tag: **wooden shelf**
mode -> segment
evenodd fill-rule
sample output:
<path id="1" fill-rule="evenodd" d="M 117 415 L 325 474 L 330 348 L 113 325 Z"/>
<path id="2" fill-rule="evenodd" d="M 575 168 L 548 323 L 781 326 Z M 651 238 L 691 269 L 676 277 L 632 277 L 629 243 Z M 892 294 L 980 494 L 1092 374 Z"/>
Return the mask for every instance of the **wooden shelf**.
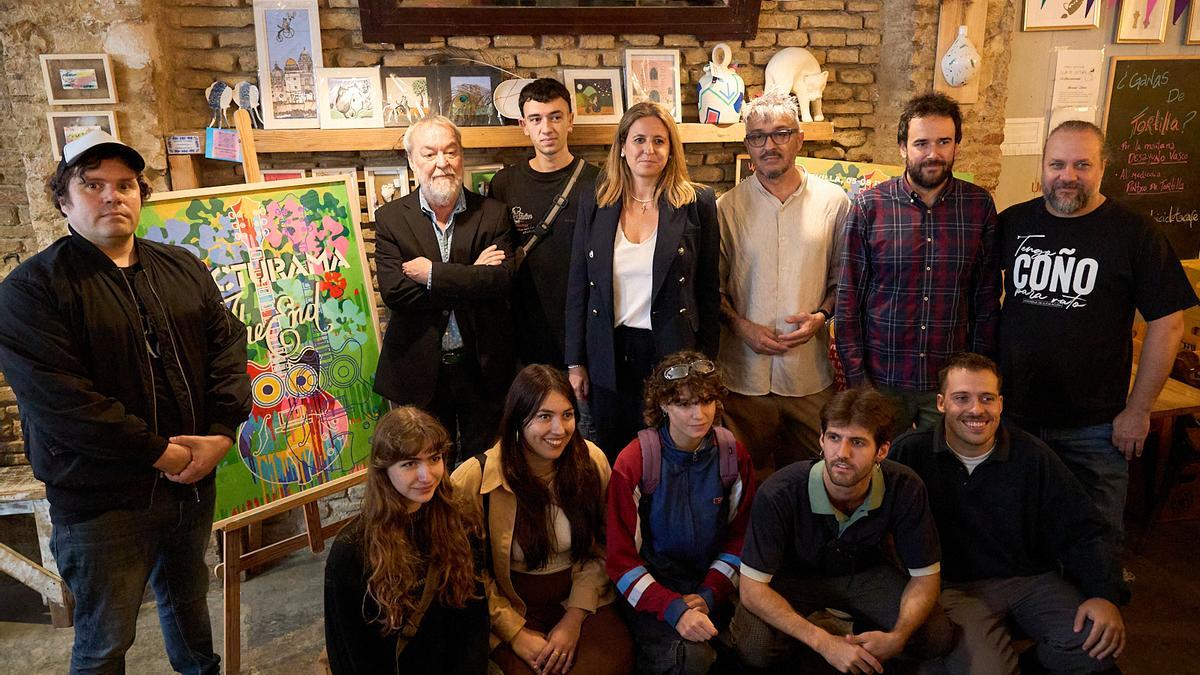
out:
<path id="1" fill-rule="evenodd" d="M 320 130 L 254 130 L 254 139 L 257 153 L 322 152 L 386 150 L 401 150 L 404 127 L 378 129 Z M 518 126 L 497 126 L 493 127 L 462 127 L 463 145 L 467 148 L 508 148 L 529 146 L 529 140 Z M 740 123 L 720 126 L 696 123 L 679 124 L 682 143 L 740 143 L 744 135 L 744 125 Z M 576 125 L 570 136 L 570 144 L 584 146 L 605 146 L 613 141 L 616 125 Z M 834 132 L 830 121 L 801 124 L 807 141 L 830 141 Z"/>

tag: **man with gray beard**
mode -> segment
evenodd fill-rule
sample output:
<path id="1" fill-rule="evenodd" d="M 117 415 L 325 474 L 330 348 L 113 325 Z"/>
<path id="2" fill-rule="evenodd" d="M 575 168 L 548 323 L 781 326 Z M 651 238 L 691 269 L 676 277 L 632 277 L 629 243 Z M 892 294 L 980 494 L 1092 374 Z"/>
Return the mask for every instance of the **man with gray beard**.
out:
<path id="1" fill-rule="evenodd" d="M 1042 163 L 1042 197 L 1006 209 L 999 217 L 1006 300 L 1002 312 L 999 344 L 1007 417 L 1047 443 L 1081 481 L 1111 527 L 1113 550 L 1120 552 L 1128 474 L 1127 461 L 1141 455 L 1149 427 L 1150 408 L 1170 372 L 1183 330 L 1182 312 L 1198 301 L 1170 244 L 1149 219 L 1099 193 L 1106 161 L 1104 132 L 1089 122 L 1067 121 L 1055 128 L 1046 139 Z M 1136 309 L 1149 322 L 1133 387 L 1129 389 L 1132 358 L 1131 326 Z"/>
<path id="2" fill-rule="evenodd" d="M 395 404 L 420 406 L 435 415 L 457 442 L 459 461 L 487 449 L 493 443 L 504 396 L 513 374 L 514 361 L 508 300 L 511 278 L 512 247 L 505 205 L 463 189 L 463 151 L 459 129 L 446 117 L 432 115 L 417 122 L 406 131 L 403 141 L 407 158 L 420 186 L 418 190 L 377 210 L 376 261 L 380 294 L 391 312 L 376 373 L 375 390 Z"/>

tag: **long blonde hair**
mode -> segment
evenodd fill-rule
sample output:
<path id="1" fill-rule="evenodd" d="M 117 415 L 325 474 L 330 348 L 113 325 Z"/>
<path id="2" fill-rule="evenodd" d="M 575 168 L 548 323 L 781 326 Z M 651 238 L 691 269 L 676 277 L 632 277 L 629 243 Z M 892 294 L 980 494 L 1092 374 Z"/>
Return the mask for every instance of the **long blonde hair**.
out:
<path id="1" fill-rule="evenodd" d="M 634 105 L 626 111 L 618 124 L 616 138 L 611 147 L 596 189 L 597 204 L 603 208 L 619 202 L 626 193 L 632 189 L 632 174 L 621 152 L 632 125 L 641 118 L 654 117 L 663 123 L 667 130 L 670 149 L 666 165 L 657 180 L 655 194 L 664 193 L 672 207 L 679 208 L 695 201 L 698 185 L 690 180 L 682 145 L 677 127 L 669 112 L 662 105 L 652 102 L 642 102 Z"/>

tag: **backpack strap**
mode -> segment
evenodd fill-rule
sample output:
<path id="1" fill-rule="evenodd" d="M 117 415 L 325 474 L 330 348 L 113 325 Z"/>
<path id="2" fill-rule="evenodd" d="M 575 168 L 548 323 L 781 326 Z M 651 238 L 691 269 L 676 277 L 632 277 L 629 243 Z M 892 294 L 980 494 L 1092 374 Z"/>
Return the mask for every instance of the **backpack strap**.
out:
<path id="1" fill-rule="evenodd" d="M 735 483 L 739 476 L 738 467 L 738 461 L 736 449 L 736 440 L 731 431 L 722 426 L 714 426 L 719 455 L 719 473 L 723 487 L 727 490 Z"/>
<path id="2" fill-rule="evenodd" d="M 642 456 L 642 476 L 639 486 L 643 496 L 652 494 L 658 486 L 661 475 L 661 453 L 662 445 L 658 429 L 643 429 L 638 432 L 638 439 L 640 444 Z"/>

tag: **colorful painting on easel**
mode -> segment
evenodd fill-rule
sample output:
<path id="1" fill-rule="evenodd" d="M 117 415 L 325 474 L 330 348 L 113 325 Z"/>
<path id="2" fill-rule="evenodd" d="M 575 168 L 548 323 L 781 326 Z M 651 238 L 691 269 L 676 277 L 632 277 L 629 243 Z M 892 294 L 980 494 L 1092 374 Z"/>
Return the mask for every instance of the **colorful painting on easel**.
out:
<path id="1" fill-rule="evenodd" d="M 229 309 L 246 324 L 249 336 L 248 365 L 253 397 L 251 417 L 239 429 L 235 445 L 218 466 L 217 520 L 227 518 L 339 478 L 365 466 L 372 428 L 387 406 L 372 390 L 379 349 L 378 321 L 358 217 L 357 199 L 347 177 L 320 177 L 291 181 L 176 192 L 155 196 L 143 209 L 138 231 L 143 237 L 188 248 L 208 265 Z"/>

